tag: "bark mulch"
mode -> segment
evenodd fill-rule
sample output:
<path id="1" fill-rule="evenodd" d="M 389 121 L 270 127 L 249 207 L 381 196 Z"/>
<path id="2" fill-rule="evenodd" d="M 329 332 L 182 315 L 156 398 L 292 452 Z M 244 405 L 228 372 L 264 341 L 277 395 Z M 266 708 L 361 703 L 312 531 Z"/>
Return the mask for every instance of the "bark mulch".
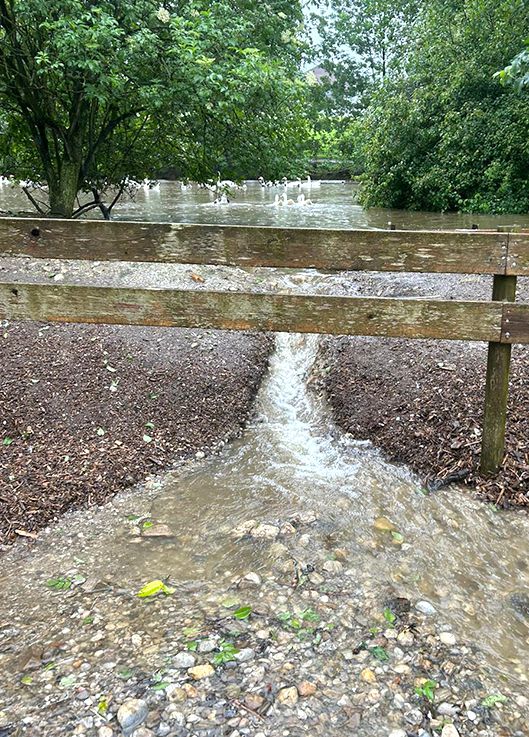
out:
<path id="1" fill-rule="evenodd" d="M 13 323 L 0 329 L 0 543 L 12 542 L 18 534 L 36 531 L 65 511 L 105 501 L 113 494 L 176 462 L 207 450 L 236 435 L 251 412 L 254 397 L 267 365 L 273 341 L 265 335 L 153 328 Z"/>
<path id="2" fill-rule="evenodd" d="M 336 423 L 356 438 L 372 441 L 390 461 L 405 463 L 420 475 L 432 491 L 454 480 L 475 488 L 479 496 L 502 507 L 515 506 L 529 508 L 529 348 L 514 346 L 513 355 L 505 460 L 501 471 L 495 478 L 484 478 L 478 471 L 486 365 L 486 347 L 480 344 L 379 339 L 375 338 L 339 338 L 325 340 L 321 354 L 322 380 Z"/>

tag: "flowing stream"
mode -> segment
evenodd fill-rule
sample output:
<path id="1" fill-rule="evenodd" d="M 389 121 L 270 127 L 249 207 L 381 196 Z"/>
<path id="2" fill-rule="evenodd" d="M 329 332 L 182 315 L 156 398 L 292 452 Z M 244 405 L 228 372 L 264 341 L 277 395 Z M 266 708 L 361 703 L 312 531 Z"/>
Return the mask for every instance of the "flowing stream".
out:
<path id="1" fill-rule="evenodd" d="M 378 592 L 390 590 L 413 601 L 428 600 L 461 640 L 477 646 L 500 677 L 516 682 L 527 681 L 525 658 L 529 635 L 527 618 L 517 611 L 515 601 L 529 592 L 529 572 L 526 555 L 529 520 L 522 514 L 497 512 L 462 491 L 447 490 L 426 496 L 420 484 L 404 469 L 387 464 L 371 446 L 345 437 L 335 430 L 318 395 L 310 389 L 310 375 L 317 349 L 317 337 L 279 334 L 268 374 L 258 395 L 256 415 L 242 437 L 191 470 L 165 476 L 147 517 L 170 528 L 172 537 L 147 539 L 132 536 L 124 512 L 133 512 L 141 506 L 142 492 L 125 495 L 118 513 L 103 510 L 77 513 L 51 529 L 31 556 L 17 546 L 1 583 L 5 598 L 22 621 L 46 627 L 47 618 L 55 616 L 52 602 L 43 602 L 34 581 L 76 568 L 89 578 L 106 579 L 130 591 L 154 577 L 168 577 L 174 582 L 213 580 L 254 569 L 264 577 L 272 563 L 268 546 L 245 540 L 236 542 L 229 533 L 235 526 L 250 519 L 273 522 L 295 513 L 313 509 L 330 550 L 338 546 L 347 550 L 347 560 L 359 590 Z M 387 516 L 403 538 L 400 544 L 386 531 L 376 529 L 376 519 Z"/>

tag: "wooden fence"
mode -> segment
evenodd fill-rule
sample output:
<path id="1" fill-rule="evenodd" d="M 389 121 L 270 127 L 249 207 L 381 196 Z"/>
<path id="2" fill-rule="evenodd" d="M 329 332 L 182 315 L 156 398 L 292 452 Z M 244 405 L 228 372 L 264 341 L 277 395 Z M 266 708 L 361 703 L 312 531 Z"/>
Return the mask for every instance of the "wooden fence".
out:
<path id="1" fill-rule="evenodd" d="M 107 261 L 201 264 L 299 269 L 475 274 L 493 275 L 492 301 L 487 302 L 427 299 L 354 297 L 211 291 L 204 287 L 186 290 L 10 282 L 0 282 L 0 319 L 147 325 L 183 327 L 322 333 L 332 334 L 481 341 L 489 342 L 481 464 L 483 474 L 496 473 L 503 459 L 511 344 L 529 342 L 529 304 L 516 303 L 516 277 L 529 275 L 529 235 L 478 231 L 452 232 L 288 229 L 267 227 L 200 225 L 0 218 L 0 254 L 6 256 Z"/>

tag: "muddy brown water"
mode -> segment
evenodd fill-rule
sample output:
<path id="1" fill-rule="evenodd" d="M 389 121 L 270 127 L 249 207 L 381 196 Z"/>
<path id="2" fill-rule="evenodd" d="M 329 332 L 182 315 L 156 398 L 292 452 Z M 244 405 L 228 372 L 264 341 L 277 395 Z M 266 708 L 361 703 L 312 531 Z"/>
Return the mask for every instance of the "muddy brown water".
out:
<path id="1" fill-rule="evenodd" d="M 102 517 L 86 511 L 48 531 L 35 555 L 23 549 L 7 554 L 1 587 L 10 610 L 46 626 L 46 618 L 53 615 L 52 604 L 43 602 L 36 582 L 80 566 L 85 577 L 108 577 L 127 589 L 156 577 L 170 577 L 173 581 L 211 579 L 250 569 L 265 573 L 271 564 L 265 548 L 232 540 L 229 530 L 250 519 L 277 521 L 303 509 L 315 510 L 333 543 L 348 550 L 348 563 L 357 573 L 358 589 L 392 590 L 415 601 L 426 600 L 437 610 L 434 616 L 451 625 L 458 638 L 478 647 L 501 678 L 526 683 L 529 630 L 528 618 L 513 603 L 529 596 L 529 567 L 527 562 L 528 518 L 522 514 L 495 511 L 462 491 L 445 490 L 428 496 L 417 479 L 403 469 L 385 463 L 371 446 L 340 434 L 332 426 L 326 408 L 306 385 L 317 351 L 317 336 L 279 335 L 267 379 L 259 392 L 255 418 L 240 439 L 186 473 L 167 475 L 146 516 L 169 527 L 175 538 L 143 540 L 132 537 L 122 515 Z M 529 219 L 458 216 L 378 212 L 367 213 L 354 205 L 351 185 L 331 184 L 313 188 L 314 206 L 279 210 L 272 205 L 273 193 L 254 185 L 227 206 L 214 206 L 207 191 L 179 191 L 178 185 L 161 183 L 159 190 L 139 190 L 135 201 L 123 203 L 116 213 L 118 217 L 218 222 L 355 227 L 384 227 L 390 218 L 404 227 L 465 227 L 477 220 L 484 226 L 507 223 L 529 224 Z M 400 538 L 376 529 L 375 519 L 387 516 Z M 126 498 L 130 513 L 142 505 L 140 491 Z"/>

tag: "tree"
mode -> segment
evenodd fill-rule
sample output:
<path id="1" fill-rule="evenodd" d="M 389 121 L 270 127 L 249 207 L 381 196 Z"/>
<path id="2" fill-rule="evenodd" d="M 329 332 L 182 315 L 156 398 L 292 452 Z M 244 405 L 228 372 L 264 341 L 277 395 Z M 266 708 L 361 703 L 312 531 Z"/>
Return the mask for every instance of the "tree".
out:
<path id="1" fill-rule="evenodd" d="M 297 37 L 301 14 L 299 3 L 271 0 L 265 6 L 245 0 L 194 0 L 163 2 L 149 0 L 0 0 L 0 101 L 5 117 L 0 156 L 5 172 L 48 185 L 50 215 L 68 217 L 98 206 L 107 217 L 110 209 L 103 202 L 103 193 L 113 185 L 119 194 L 131 179 L 151 178 L 162 165 L 174 164 L 183 176 L 203 180 L 215 174 L 220 167 L 227 176 L 239 177 L 250 164 L 271 176 L 278 173 L 288 160 L 297 161 L 301 149 L 303 86 L 296 72 L 301 49 Z M 91 193 L 92 199 L 76 208 L 79 192 Z"/>
<path id="2" fill-rule="evenodd" d="M 317 25 L 321 42 L 320 53 L 321 63 L 329 75 L 321 84 L 311 89 L 313 129 L 312 144 L 317 156 L 328 156 L 329 143 L 333 145 L 331 158 L 341 159 L 342 166 L 357 174 L 364 158 L 359 145 L 359 135 L 362 131 L 361 119 L 373 96 L 384 82 L 395 77 L 404 66 L 410 37 L 418 14 L 419 3 L 415 0 L 322 0 L 314 3 L 313 22 Z"/>
<path id="3" fill-rule="evenodd" d="M 409 56 L 403 71 L 385 83 L 377 93 L 365 115 L 364 128 L 366 134 L 363 203 L 370 206 L 433 210 L 455 210 L 473 212 L 527 212 L 529 207 L 529 100 L 511 88 L 499 85 L 493 74 L 519 49 L 519 41 L 529 23 L 529 8 L 523 0 L 433 0 L 423 12 L 415 30 Z"/>

